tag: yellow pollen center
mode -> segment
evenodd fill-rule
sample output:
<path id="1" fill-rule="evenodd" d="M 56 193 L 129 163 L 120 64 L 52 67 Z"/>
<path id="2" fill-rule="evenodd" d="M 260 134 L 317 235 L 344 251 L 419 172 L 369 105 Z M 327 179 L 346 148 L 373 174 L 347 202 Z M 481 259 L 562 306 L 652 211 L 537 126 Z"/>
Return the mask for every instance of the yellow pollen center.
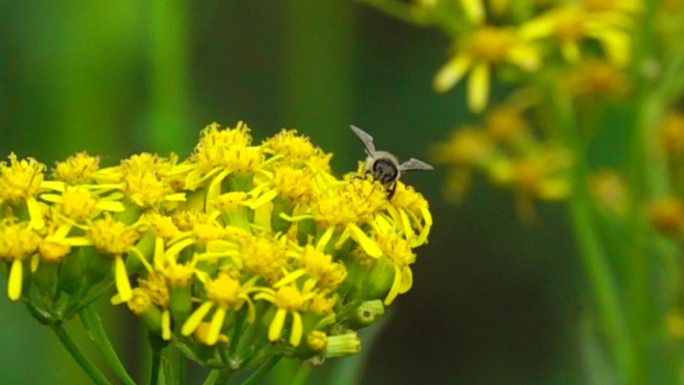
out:
<path id="1" fill-rule="evenodd" d="M 0 259 L 11 260 L 15 259 L 20 260 L 27 258 L 35 252 L 40 242 L 40 237 L 28 228 L 28 224 L 22 223 L 20 224 L 5 224 L 0 226 Z"/>
<path id="2" fill-rule="evenodd" d="M 57 163 L 52 173 L 53 179 L 73 184 L 83 183 L 89 181 L 94 173 L 99 169 L 99 157 L 90 157 L 87 153 L 83 152 L 70 157 L 64 161 Z"/>
<path id="3" fill-rule="evenodd" d="M 477 59 L 492 62 L 498 61 L 504 58 L 508 53 L 514 42 L 514 38 L 510 30 L 501 28 L 489 27 L 485 27 L 480 29 L 474 34 L 469 42 L 469 52 Z"/>
<path id="4" fill-rule="evenodd" d="M 209 299 L 218 305 L 225 308 L 232 307 L 237 307 L 242 304 L 243 299 L 239 297 L 240 291 L 240 283 L 235 279 L 231 278 L 228 274 L 222 273 L 216 279 L 208 281 L 205 285 L 206 292 Z"/>
<path id="5" fill-rule="evenodd" d="M 298 311 L 304 304 L 304 299 L 302 295 L 299 290 L 294 287 L 286 286 L 279 289 L 276 293 L 276 305 L 289 311 Z"/>
<path id="6" fill-rule="evenodd" d="M 93 198 L 91 194 L 87 189 L 75 187 L 76 188 L 69 188 L 62 194 L 61 212 L 68 217 L 76 220 L 80 220 L 89 218 L 95 214 L 97 210 L 97 201 Z"/>
<path id="7" fill-rule="evenodd" d="M 0 162 L 0 199 L 12 202 L 20 202 L 36 196 L 40 190 L 45 166 L 32 158 L 18 160 L 15 154 L 13 153 L 9 155 L 10 164 L 8 165 L 4 162 Z"/>
<path id="8" fill-rule="evenodd" d="M 105 216 L 105 218 L 100 220 L 94 221 L 91 225 L 89 231 L 89 236 L 98 251 L 114 256 L 126 253 L 135 245 L 139 238 L 138 232 L 134 229 L 121 222 L 112 219 L 111 216 Z"/>

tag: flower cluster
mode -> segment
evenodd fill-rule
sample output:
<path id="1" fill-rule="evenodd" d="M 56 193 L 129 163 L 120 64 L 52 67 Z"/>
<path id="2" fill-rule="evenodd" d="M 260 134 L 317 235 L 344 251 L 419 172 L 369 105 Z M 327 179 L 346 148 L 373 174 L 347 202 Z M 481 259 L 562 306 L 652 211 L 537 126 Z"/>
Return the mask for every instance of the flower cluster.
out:
<path id="1" fill-rule="evenodd" d="M 506 70 L 506 64 L 529 73 L 553 70 L 556 56 L 570 65 L 582 63 L 586 58 L 605 59 L 619 70 L 629 64 L 631 56 L 631 29 L 641 8 L 639 0 L 624 0 L 602 1 L 590 0 L 553 2 L 552 6 L 523 1 L 519 6 L 500 1 L 490 2 L 490 17 L 488 17 L 484 0 L 461 0 L 455 9 L 447 9 L 446 2 L 435 2 L 430 7 L 431 11 L 451 20 L 457 20 L 466 27 L 459 28 L 453 47 L 453 56 L 439 71 L 435 77 L 434 84 L 436 90 L 442 92 L 449 90 L 467 75 L 468 79 L 468 106 L 474 112 L 482 112 L 488 105 L 491 72 L 495 68 Z M 519 74 L 508 78 L 517 77 L 526 80 L 530 77 Z"/>
<path id="2" fill-rule="evenodd" d="M 563 103 L 571 105 L 583 119 L 577 125 L 596 125 L 590 113 L 598 103 L 611 103 L 633 93 L 634 35 L 645 10 L 639 0 L 564 0 L 546 1 L 524 0 L 516 2 L 503 0 L 415 1 L 406 3 L 408 20 L 438 26 L 452 39 L 451 56 L 434 77 L 433 86 L 437 92 L 447 92 L 463 80 L 467 80 L 467 105 L 480 121 L 476 123 L 459 127 L 446 141 L 436 144 L 432 152 L 434 161 L 451 166 L 445 189 L 448 200 L 458 200 L 469 184 L 473 170 L 483 173 L 493 184 L 514 190 L 519 211 L 524 215 L 530 214 L 532 199 L 554 201 L 568 199 L 573 189 L 571 172 L 575 163 L 575 145 L 567 141 L 568 135 L 556 126 Z M 507 86 L 508 97 L 490 108 L 490 84 L 494 77 Z M 580 145 L 594 133 L 581 131 Z M 382 4 L 401 4 L 396 1 L 386 0 Z M 576 117 L 568 111 L 570 119 Z"/>
<path id="3" fill-rule="evenodd" d="M 44 323 L 65 321 L 102 295 L 114 293 L 110 302 L 127 306 L 160 339 L 173 342 L 191 358 L 207 366 L 234 370 L 256 366 L 268 355 L 286 355 L 303 359 L 332 357 L 356 353 L 361 347 L 355 331 L 376 321 L 395 298 L 411 289 L 415 248 L 427 242 L 432 221 L 427 201 L 415 189 L 400 183 L 391 199 L 382 185 L 363 173 L 352 172 L 340 180 L 331 174 L 328 155 L 294 130 L 284 130 L 259 144 L 253 144 L 249 128 L 242 122 L 227 130 L 214 123 L 204 129 L 192 154 L 185 160 L 148 153 L 134 155 L 113 167 L 100 168 L 99 159 L 82 152 L 56 164 L 48 179 L 45 166 L 30 158 L 20 160 L 13 154 L 0 165 L 0 264 L 8 276 L 8 297 L 14 301 L 23 300 Z"/>
<path id="4" fill-rule="evenodd" d="M 532 200 L 556 201 L 566 199 L 571 193 L 570 171 L 573 164 L 572 154 L 561 146 L 541 140 L 538 134 L 534 132 L 522 108 L 511 103 L 492 110 L 487 114 L 481 127 L 469 126 L 456 130 L 446 142 L 435 144 L 432 150 L 432 156 L 436 162 L 450 165 L 450 170 L 445 187 L 445 196 L 452 200 L 457 200 L 461 198 L 470 184 L 473 170 L 482 173 L 494 184 L 509 189 L 514 192 L 521 215 L 525 216 L 530 214 Z"/>

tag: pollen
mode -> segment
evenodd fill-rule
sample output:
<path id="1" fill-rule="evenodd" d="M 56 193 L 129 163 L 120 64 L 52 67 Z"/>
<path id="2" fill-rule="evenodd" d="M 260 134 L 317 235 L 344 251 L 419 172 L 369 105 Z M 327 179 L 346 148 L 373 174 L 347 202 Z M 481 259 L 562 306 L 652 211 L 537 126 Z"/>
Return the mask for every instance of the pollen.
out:
<path id="1" fill-rule="evenodd" d="M 274 173 L 273 183 L 275 187 L 282 195 L 295 201 L 306 200 L 310 199 L 314 193 L 313 188 L 313 174 L 308 168 L 296 169 L 290 166 L 284 165 L 277 168 Z"/>
<path id="2" fill-rule="evenodd" d="M 97 220 L 92 223 L 89 228 L 89 236 L 97 250 L 104 253 L 115 256 L 124 254 L 130 251 L 139 238 L 139 234 L 134 228 L 130 227 L 123 223 L 115 220 L 110 215 L 106 215 L 103 219 Z"/>
<path id="3" fill-rule="evenodd" d="M 338 287 L 345 279 L 347 275 L 347 271 L 343 264 L 337 263 L 332 261 L 332 256 L 324 253 L 318 250 L 311 245 L 307 245 L 304 249 L 301 258 L 301 262 L 304 266 L 308 274 L 314 277 L 318 277 L 321 281 L 322 287 L 334 288 Z"/>
<path id="4" fill-rule="evenodd" d="M 336 297 L 328 297 L 325 292 L 317 294 L 311 298 L 308 306 L 308 310 L 314 314 L 321 316 L 326 316 L 332 313 L 335 305 L 337 301 Z"/>
<path id="5" fill-rule="evenodd" d="M 89 156 L 86 152 L 82 152 L 68 158 L 62 162 L 57 162 L 52 172 L 52 177 L 56 180 L 64 182 L 72 185 L 84 183 L 92 181 L 93 176 L 98 169 L 100 160 L 98 157 Z"/>
<path id="6" fill-rule="evenodd" d="M 140 206 L 153 206 L 163 200 L 167 187 L 165 183 L 158 179 L 156 175 L 151 172 L 138 171 L 131 173 L 126 173 L 123 177 L 123 181 L 125 184 L 125 192 L 131 201 Z"/>
<path id="7" fill-rule="evenodd" d="M 313 146 L 308 137 L 300 135 L 299 136 L 296 130 L 287 130 L 283 129 L 277 134 L 263 142 L 264 149 L 270 150 L 276 154 L 284 156 L 286 161 L 296 160 L 297 161 L 305 161 L 315 156 L 321 151 Z"/>
<path id="8" fill-rule="evenodd" d="M 328 339 L 327 334 L 321 331 L 315 330 L 309 333 L 308 333 L 306 338 L 307 346 L 313 350 L 313 351 L 320 352 L 326 348 Z"/>
<path id="9" fill-rule="evenodd" d="M 582 38 L 586 35 L 585 22 L 586 14 L 579 9 L 574 7 L 565 9 L 561 12 L 558 13 L 554 30 L 555 37 L 562 41 L 575 41 Z"/>
<path id="10" fill-rule="evenodd" d="M 55 240 L 43 239 L 40 243 L 38 249 L 44 261 L 48 262 L 53 263 L 61 262 L 64 258 L 71 250 L 70 246 Z"/>
<path id="11" fill-rule="evenodd" d="M 12 153 L 9 156 L 9 165 L 5 162 L 0 162 L 0 199 L 11 202 L 21 202 L 34 197 L 39 193 L 43 179 L 43 174 L 45 170 L 45 166 L 32 158 L 18 160 L 16 154 Z"/>
<path id="12" fill-rule="evenodd" d="M 162 308 L 168 308 L 169 304 L 169 292 L 164 277 L 157 273 L 151 273 L 147 279 L 139 279 L 140 287 L 147 293 L 154 304 Z"/>
<path id="13" fill-rule="evenodd" d="M 136 315 L 140 315 L 145 314 L 149 310 L 152 305 L 152 301 L 149 295 L 146 291 L 141 288 L 136 288 L 132 290 L 132 295 L 131 299 L 126 302 L 127 306 L 132 313 Z"/>
<path id="14" fill-rule="evenodd" d="M 168 285 L 172 288 L 180 288 L 189 286 L 192 282 L 192 279 L 194 275 L 194 268 L 190 265 L 172 264 L 161 271 Z"/>
<path id="15" fill-rule="evenodd" d="M 144 215 L 144 221 L 148 222 L 152 226 L 152 230 L 154 234 L 166 240 L 171 240 L 179 235 L 180 231 L 176 225 L 171 217 L 162 215 L 157 213 L 150 212 Z"/>
<path id="16" fill-rule="evenodd" d="M 217 199 L 213 202 L 215 207 L 219 210 L 222 211 L 230 210 L 239 208 L 247 199 L 247 194 L 244 192 L 230 192 L 228 193 L 222 194 L 216 198 Z"/>
<path id="17" fill-rule="evenodd" d="M 245 237 L 242 241 L 241 257 L 245 263 L 245 268 L 265 278 L 270 282 L 274 282 L 281 278 L 283 274 L 283 269 L 287 263 L 284 246 L 280 243 L 262 236 L 254 236 L 250 237 Z"/>
<path id="18" fill-rule="evenodd" d="M 91 217 L 97 213 L 97 200 L 92 195 L 90 191 L 82 187 L 67 187 L 62 196 L 62 201 L 60 207 L 60 212 L 69 218 L 76 220 L 83 220 Z"/>
<path id="19" fill-rule="evenodd" d="M 515 38 L 512 30 L 506 28 L 488 27 L 484 27 L 477 30 L 467 44 L 468 50 L 473 57 L 477 59 L 492 62 L 500 61 L 505 58 L 511 48 L 515 43 Z"/>
<path id="20" fill-rule="evenodd" d="M 380 246 L 389 260 L 395 264 L 403 267 L 414 263 L 416 258 L 414 253 L 413 253 L 409 242 L 402 238 L 395 235 L 377 235 L 377 241 Z"/>
<path id="21" fill-rule="evenodd" d="M 193 233 L 198 242 L 205 244 L 210 241 L 221 239 L 226 234 L 224 229 L 213 224 L 207 223 L 195 223 L 193 227 Z"/>
<path id="22" fill-rule="evenodd" d="M 305 299 L 301 292 L 295 287 L 289 286 L 279 288 L 275 295 L 276 303 L 275 301 L 277 307 L 291 311 L 297 311 L 302 308 L 305 303 Z"/>
<path id="23" fill-rule="evenodd" d="M 198 223 L 206 223 L 208 218 L 207 214 L 201 211 L 197 210 L 183 210 L 174 212 L 172 216 L 174 222 L 179 229 L 183 231 L 192 231 L 195 224 Z"/>
<path id="24" fill-rule="evenodd" d="M 195 149 L 193 156 L 201 171 L 207 172 L 218 166 L 225 166 L 236 161 L 240 156 L 242 152 L 250 146 L 252 139 L 250 134 L 250 130 L 244 122 L 239 122 L 235 128 L 221 129 L 219 123 L 213 123 L 208 126 L 202 131 L 199 142 Z"/>
<path id="25" fill-rule="evenodd" d="M 231 278 L 228 274 L 222 273 L 215 279 L 209 281 L 205 284 L 205 288 L 208 298 L 219 306 L 225 308 L 229 308 L 231 307 L 235 308 L 242 304 L 243 300 L 239 297 L 240 291 L 240 284 L 238 280 Z"/>
<path id="26" fill-rule="evenodd" d="M 22 260 L 33 254 L 39 246 L 41 240 L 38 235 L 28 228 L 28 223 L 5 223 L 0 226 L 0 259 L 9 260 Z"/>

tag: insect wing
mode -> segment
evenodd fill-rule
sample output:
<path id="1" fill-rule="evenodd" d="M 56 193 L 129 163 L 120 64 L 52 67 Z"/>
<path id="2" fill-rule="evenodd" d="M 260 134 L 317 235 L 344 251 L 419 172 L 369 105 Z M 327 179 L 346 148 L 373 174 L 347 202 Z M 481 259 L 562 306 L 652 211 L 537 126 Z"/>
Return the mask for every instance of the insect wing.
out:
<path id="1" fill-rule="evenodd" d="M 363 144 L 366 149 L 366 151 L 369 156 L 373 156 L 376 152 L 372 136 L 361 129 L 351 124 L 350 128 L 353 131 Z"/>
<path id="2" fill-rule="evenodd" d="M 414 158 L 412 158 L 402 163 L 399 167 L 400 171 L 421 170 L 427 171 L 430 170 L 434 170 L 433 166 L 425 162 Z"/>

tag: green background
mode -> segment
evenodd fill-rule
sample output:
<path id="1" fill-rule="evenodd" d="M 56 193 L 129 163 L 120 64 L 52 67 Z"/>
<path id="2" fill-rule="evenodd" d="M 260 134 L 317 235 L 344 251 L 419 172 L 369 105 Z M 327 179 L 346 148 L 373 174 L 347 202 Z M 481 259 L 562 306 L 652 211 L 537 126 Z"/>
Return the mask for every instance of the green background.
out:
<path id="1" fill-rule="evenodd" d="M 347 127 L 353 123 L 374 134 L 377 145 L 404 159 L 411 156 L 426 158 L 429 144 L 444 139 L 452 129 L 473 119 L 466 111 L 462 86 L 446 95 L 436 95 L 431 88 L 432 76 L 445 60 L 448 41 L 440 33 L 403 24 L 358 3 L 343 1 L 135 1 L 97 2 L 93 1 L 27 2 L 0 0 L 0 155 L 32 156 L 49 165 L 82 149 L 101 156 L 103 165 L 114 165 L 120 158 L 142 151 L 189 153 L 200 129 L 213 120 L 228 126 L 245 119 L 258 141 L 284 128 L 297 128 L 325 150 L 335 152 L 333 167 L 338 174 L 354 169 L 364 152 Z M 364 345 L 366 363 L 357 379 L 359 384 L 582 384 L 582 345 L 578 323 L 586 309 L 579 268 L 561 206 L 542 206 L 534 223 L 522 225 L 516 216 L 511 195 L 477 182 L 463 205 L 447 206 L 440 191 L 446 172 L 438 167 L 435 172 L 406 175 L 405 180 L 427 195 L 436 221 L 429 244 L 418 250 L 414 289 L 398 300 L 376 343 Z M 4 295 L 0 297 L 0 384 L 85 384 L 89 382 L 49 330 L 35 322 L 20 303 L 10 303 Z M 102 301 L 109 328 L 135 378 L 144 378 L 148 358 L 143 330 L 124 308 L 112 308 Z M 314 369 L 313 383 L 353 384 L 354 379 L 342 359 L 340 368 Z M 196 367 L 190 376 L 205 374 Z"/>

